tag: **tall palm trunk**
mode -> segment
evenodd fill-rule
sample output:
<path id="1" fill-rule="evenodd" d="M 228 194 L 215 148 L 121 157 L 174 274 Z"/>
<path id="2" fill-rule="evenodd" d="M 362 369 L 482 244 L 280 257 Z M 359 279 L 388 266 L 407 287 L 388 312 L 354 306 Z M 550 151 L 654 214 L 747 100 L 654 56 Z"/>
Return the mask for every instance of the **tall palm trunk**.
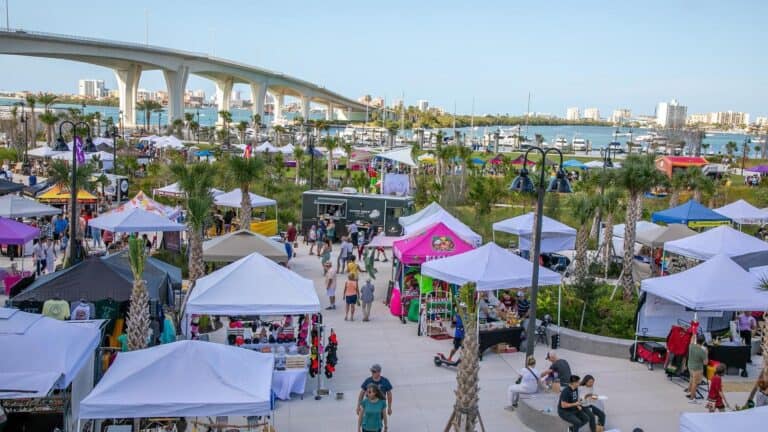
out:
<path id="1" fill-rule="evenodd" d="M 588 238 L 593 239 L 598 239 L 599 226 L 599 222 L 602 216 L 602 209 L 597 209 L 595 214 L 592 219 L 592 223 Z"/>
<path id="2" fill-rule="evenodd" d="M 621 282 L 623 289 L 623 295 L 625 300 L 631 299 L 635 290 L 635 284 L 632 271 L 634 256 L 634 245 L 636 237 L 636 225 L 638 217 L 638 209 L 640 201 L 638 199 L 638 193 L 631 193 L 629 197 L 626 213 L 624 243 L 623 266 Z"/>
<path id="3" fill-rule="evenodd" d="M 576 280 L 580 280 L 585 279 L 588 273 L 587 258 L 587 254 L 589 235 L 590 230 L 586 225 L 578 228 L 576 240 L 575 271 Z"/>
<path id="4" fill-rule="evenodd" d="M 301 163 L 300 158 L 296 158 L 296 167 L 295 184 L 300 184 L 300 175 Z"/>
<path id="5" fill-rule="evenodd" d="M 241 229 L 244 229 L 250 231 L 252 215 L 252 209 L 250 199 L 249 189 L 249 185 L 246 183 L 241 185 L 242 198 L 241 199 L 241 213 L 242 211 L 241 220 Z"/>
<path id="6" fill-rule="evenodd" d="M 147 290 L 146 283 L 142 278 L 146 256 L 145 247 L 144 242 L 137 238 L 131 238 L 129 241 L 129 255 L 130 265 L 133 276 L 133 286 L 131 294 L 126 324 L 128 329 L 128 346 L 129 350 L 139 350 L 147 347 L 150 329 L 149 295 Z"/>
<path id="7" fill-rule="evenodd" d="M 675 207 L 679 205 L 680 197 L 680 191 L 677 189 L 673 189 L 672 193 L 670 195 L 669 207 L 671 208 Z"/>
<path id="8" fill-rule="evenodd" d="M 203 240 L 202 239 L 202 228 L 198 229 L 191 227 L 189 231 L 189 248 L 190 248 L 188 265 L 189 271 L 189 280 L 191 285 L 193 283 L 198 279 L 203 276 L 205 272 L 204 265 L 202 258 L 203 254 L 202 247 Z"/>
<path id="9" fill-rule="evenodd" d="M 702 199 L 702 192 L 699 188 L 693 190 L 693 199 L 698 202 L 700 203 Z"/>
<path id="10" fill-rule="evenodd" d="M 607 213 L 605 216 L 605 228 L 603 237 L 604 243 L 603 256 L 603 260 L 605 268 L 605 272 L 607 276 L 607 273 L 612 259 L 613 253 L 613 243 L 612 239 L 613 237 L 614 215 L 611 213 Z"/>

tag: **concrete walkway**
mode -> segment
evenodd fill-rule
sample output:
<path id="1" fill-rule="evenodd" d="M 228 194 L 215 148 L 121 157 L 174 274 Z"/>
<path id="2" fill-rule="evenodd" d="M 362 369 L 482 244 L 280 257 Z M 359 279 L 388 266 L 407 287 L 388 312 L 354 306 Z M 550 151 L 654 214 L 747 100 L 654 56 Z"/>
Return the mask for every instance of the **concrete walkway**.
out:
<path id="1" fill-rule="evenodd" d="M 345 322 L 341 302 L 337 300 L 338 310 L 324 311 L 325 324 L 336 331 L 340 341 L 337 373 L 323 385 L 331 390 L 331 395 L 316 402 L 310 393 L 316 388 L 315 380 L 308 384 L 305 399 L 280 402 L 276 414 L 276 425 L 279 432 L 301 432 L 309 430 L 327 430 L 354 431 L 356 426 L 355 404 L 362 380 L 369 374 L 368 369 L 373 362 L 383 365 L 383 375 L 392 381 L 394 388 L 393 414 L 389 431 L 442 431 L 452 410 L 456 383 L 454 370 L 435 367 L 431 359 L 436 352 L 448 352 L 452 344 L 450 340 L 439 341 L 417 336 L 415 323 L 401 324 L 382 303 L 391 270 L 390 263 L 378 263 L 378 276 L 371 322 L 362 322 L 358 313 L 354 322 Z M 660 369 L 649 371 L 644 365 L 616 359 L 560 350 L 560 356 L 569 361 L 575 374 L 594 374 L 600 392 L 607 395 L 608 426 L 627 432 L 638 426 L 647 431 L 673 431 L 678 429 L 679 413 L 687 411 L 704 412 L 704 404 L 692 405 L 683 396 L 683 384 L 669 381 Z M 506 404 L 506 389 L 517 377 L 516 370 L 522 366 L 524 354 L 496 354 L 488 351 L 480 364 L 480 411 L 487 431 L 527 431 L 514 413 L 502 409 Z M 306 256 L 307 249 L 302 245 L 299 249 L 297 258 L 291 262 L 291 268 L 314 281 L 323 306 L 327 305 L 319 258 Z M 540 370 L 548 364 L 544 359 L 546 348 L 539 344 L 535 353 Z M 731 403 L 744 404 L 746 394 L 727 394 Z M 729 375 L 725 381 L 752 381 Z M 337 293 L 341 294 L 343 276 L 339 276 Z M 343 400 L 335 400 L 336 391 L 344 393 Z M 361 281 L 365 280 L 367 274 L 361 273 Z M 756 371 L 752 370 L 750 376 L 754 378 Z"/>

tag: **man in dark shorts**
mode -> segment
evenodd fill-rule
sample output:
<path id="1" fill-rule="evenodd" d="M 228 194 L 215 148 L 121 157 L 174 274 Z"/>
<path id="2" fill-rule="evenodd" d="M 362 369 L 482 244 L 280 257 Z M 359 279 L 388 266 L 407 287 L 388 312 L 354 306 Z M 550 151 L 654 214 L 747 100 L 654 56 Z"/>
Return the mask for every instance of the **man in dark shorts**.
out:
<path id="1" fill-rule="evenodd" d="M 450 363 L 453 357 L 463 345 L 463 340 L 465 335 L 463 323 L 459 314 L 456 314 L 455 331 L 453 341 L 453 348 L 449 354 L 447 359 Z"/>
<path id="2" fill-rule="evenodd" d="M 570 424 L 569 431 L 577 432 L 585 424 L 590 423 L 590 428 L 591 432 L 596 432 L 594 421 L 590 421 L 590 417 L 582 407 L 579 399 L 578 386 L 579 388 L 580 377 L 576 375 L 571 375 L 567 386 L 565 386 L 560 394 L 558 405 L 558 416 L 565 421 Z"/>
<path id="3" fill-rule="evenodd" d="M 358 401 L 356 409 L 359 415 L 360 409 L 360 403 L 365 395 L 368 385 L 373 384 L 377 385 L 386 398 L 388 415 L 391 416 L 392 412 L 392 391 L 393 387 L 388 379 L 381 375 L 382 368 L 379 364 L 375 364 L 370 367 L 371 376 L 366 379 L 361 386 L 361 390 L 358 396 Z"/>
<path id="4" fill-rule="evenodd" d="M 569 385 L 571 376 L 571 370 L 567 361 L 558 358 L 557 354 L 553 351 L 551 351 L 547 354 L 546 359 L 551 362 L 550 368 L 541 373 L 541 379 L 549 378 L 548 381 L 553 379 L 553 387 L 555 391 L 559 391 Z"/>

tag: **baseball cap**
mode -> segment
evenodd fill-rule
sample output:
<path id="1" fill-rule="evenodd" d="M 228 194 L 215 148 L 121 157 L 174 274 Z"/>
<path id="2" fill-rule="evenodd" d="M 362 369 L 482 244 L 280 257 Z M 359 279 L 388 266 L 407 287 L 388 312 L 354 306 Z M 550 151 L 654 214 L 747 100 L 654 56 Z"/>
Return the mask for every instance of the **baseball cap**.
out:
<path id="1" fill-rule="evenodd" d="M 373 364 L 370 369 L 371 372 L 376 372 L 380 373 L 382 370 L 382 369 L 381 365 L 377 364 Z"/>

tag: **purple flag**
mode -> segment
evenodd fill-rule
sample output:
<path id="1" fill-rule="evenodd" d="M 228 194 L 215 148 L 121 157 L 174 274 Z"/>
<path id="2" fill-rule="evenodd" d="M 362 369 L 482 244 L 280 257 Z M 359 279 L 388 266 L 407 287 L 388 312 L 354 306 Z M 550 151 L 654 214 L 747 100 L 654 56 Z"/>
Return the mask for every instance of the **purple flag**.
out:
<path id="1" fill-rule="evenodd" d="M 75 135 L 74 140 L 74 144 L 75 146 L 77 163 L 80 164 L 84 164 L 85 162 L 85 154 L 83 150 L 83 143 L 81 138 Z"/>

